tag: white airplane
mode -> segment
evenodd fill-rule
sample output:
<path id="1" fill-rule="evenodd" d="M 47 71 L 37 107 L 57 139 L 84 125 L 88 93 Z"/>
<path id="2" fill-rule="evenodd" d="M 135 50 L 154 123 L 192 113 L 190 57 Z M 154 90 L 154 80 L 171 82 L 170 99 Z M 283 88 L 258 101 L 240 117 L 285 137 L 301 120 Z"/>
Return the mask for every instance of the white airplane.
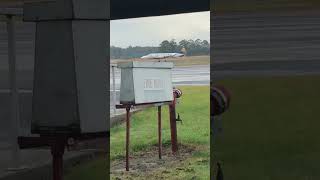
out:
<path id="1" fill-rule="evenodd" d="M 179 57 L 183 57 L 184 55 L 185 54 L 177 53 L 152 53 L 141 57 L 141 59 L 162 59 L 170 57 L 176 58 Z"/>

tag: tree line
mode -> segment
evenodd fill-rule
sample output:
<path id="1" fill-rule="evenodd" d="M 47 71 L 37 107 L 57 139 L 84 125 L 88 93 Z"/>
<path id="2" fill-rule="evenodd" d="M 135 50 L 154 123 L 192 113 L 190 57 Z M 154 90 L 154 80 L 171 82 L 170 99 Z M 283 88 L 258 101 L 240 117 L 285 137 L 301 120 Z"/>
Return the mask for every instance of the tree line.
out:
<path id="1" fill-rule="evenodd" d="M 152 53 L 173 53 L 171 52 L 181 53 L 185 54 L 187 56 L 208 55 L 210 54 L 210 43 L 206 40 L 202 40 L 198 39 L 194 40 L 190 39 L 191 40 L 182 40 L 178 42 L 174 39 L 170 40 L 166 40 L 162 41 L 158 47 L 146 47 L 136 46 L 134 47 L 130 46 L 126 48 L 122 48 L 113 46 L 111 46 L 110 51 L 110 55 L 111 59 L 120 59 L 139 58 L 142 56 Z"/>

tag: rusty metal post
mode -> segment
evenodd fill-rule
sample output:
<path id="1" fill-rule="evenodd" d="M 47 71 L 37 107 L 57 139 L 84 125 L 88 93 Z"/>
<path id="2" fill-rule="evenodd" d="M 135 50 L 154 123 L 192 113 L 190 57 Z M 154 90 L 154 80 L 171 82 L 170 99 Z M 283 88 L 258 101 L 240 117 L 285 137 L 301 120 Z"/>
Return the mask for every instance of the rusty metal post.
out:
<path id="1" fill-rule="evenodd" d="M 130 106 L 128 107 L 126 107 L 126 171 L 129 171 L 129 152 L 130 136 Z"/>
<path id="2" fill-rule="evenodd" d="M 158 146 L 159 154 L 159 159 L 162 159 L 162 135 L 161 128 L 162 130 L 161 125 L 161 106 L 158 106 L 158 144 L 159 148 Z"/>
<path id="3" fill-rule="evenodd" d="M 51 146 L 52 161 L 53 173 L 53 180 L 63 180 L 63 156 L 65 148 L 65 141 L 57 138 L 58 139 L 55 139 Z"/>
<path id="4" fill-rule="evenodd" d="M 176 120 L 176 111 L 175 109 L 176 97 L 174 92 L 174 100 L 169 104 L 170 120 L 171 135 L 171 139 L 172 149 L 173 154 L 177 154 L 176 153 L 178 150 L 177 133 Z"/>

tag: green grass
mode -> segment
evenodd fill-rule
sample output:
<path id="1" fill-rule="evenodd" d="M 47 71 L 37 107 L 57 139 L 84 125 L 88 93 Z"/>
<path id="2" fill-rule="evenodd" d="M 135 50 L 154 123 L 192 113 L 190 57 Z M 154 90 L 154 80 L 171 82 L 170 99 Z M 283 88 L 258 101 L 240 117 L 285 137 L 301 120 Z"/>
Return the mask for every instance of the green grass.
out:
<path id="1" fill-rule="evenodd" d="M 209 156 L 210 152 L 209 147 L 210 134 L 209 107 L 209 86 L 195 86 L 193 87 L 181 87 L 183 94 L 180 103 L 177 107 L 177 110 L 180 114 L 183 124 L 178 123 L 178 141 L 184 146 L 195 147 L 195 151 L 187 158 L 180 162 L 171 164 L 141 175 L 140 179 L 142 177 L 150 179 L 164 178 L 165 179 L 209 179 Z M 132 156 L 136 153 L 141 153 L 157 144 L 157 113 L 156 108 L 151 108 L 137 113 L 132 116 L 131 125 L 130 148 Z M 99 160 L 82 165 L 80 165 L 70 170 L 66 177 L 66 180 L 98 180 L 107 178 L 105 160 L 100 158 Z M 111 145 L 110 150 L 110 157 L 112 161 L 125 161 L 123 160 L 125 153 L 125 124 L 121 124 L 111 129 L 110 141 Z M 168 148 L 170 141 L 169 114 L 167 107 L 163 107 L 162 115 L 163 131 L 163 140 L 164 146 Z M 129 178 L 134 178 L 129 175 Z"/>
<path id="2" fill-rule="evenodd" d="M 320 77 L 316 76 L 303 76 L 299 77 L 263 78 L 255 78 L 228 80 L 221 81 L 216 83 L 223 84 L 232 91 L 232 97 L 231 108 L 223 117 L 223 135 L 215 137 L 214 152 L 218 160 L 223 162 L 225 179 L 229 179 L 246 180 L 250 179 L 261 180 L 313 180 L 320 179 L 319 163 L 320 159 L 319 127 L 320 127 L 319 109 L 320 95 Z"/>
<path id="3" fill-rule="evenodd" d="M 107 180 L 108 173 L 107 168 L 108 162 L 106 159 L 102 158 L 99 159 L 82 165 L 79 165 L 70 170 L 66 173 L 65 180 Z"/>
<path id="4" fill-rule="evenodd" d="M 183 95 L 180 102 L 177 107 L 177 113 L 180 113 L 181 119 L 183 120 L 183 124 L 177 123 L 178 131 L 178 135 L 180 142 L 187 144 L 196 144 L 207 145 L 209 141 L 209 123 L 210 125 L 209 116 L 209 87 L 201 86 L 203 87 L 182 87 Z M 139 151 L 151 146 L 157 144 L 157 108 L 151 108 L 138 113 L 137 113 L 132 117 L 131 132 L 131 147 L 133 151 Z M 123 156 L 125 148 L 125 124 L 112 128 L 110 137 L 111 147 L 110 156 L 112 161 L 115 158 Z M 167 106 L 164 106 L 162 113 L 163 131 L 163 138 L 164 144 L 170 143 L 170 138 L 169 115 Z"/>
<path id="5" fill-rule="evenodd" d="M 312 9 L 318 9 L 320 6 L 320 1 L 316 0 L 260 0 L 262 1 L 256 0 L 227 0 L 223 1 L 214 1 L 214 3 L 211 3 L 211 9 L 214 9 L 214 11 L 219 13 L 222 12 L 251 12 L 272 11 L 295 10 Z"/>
<path id="6" fill-rule="evenodd" d="M 181 87 L 183 94 L 181 102 L 177 107 L 177 112 L 180 113 L 181 119 L 183 120 L 183 124 L 178 123 L 178 139 L 181 144 L 201 147 L 202 151 L 200 152 L 195 152 L 192 157 L 185 162 L 189 168 L 193 168 L 195 171 L 187 172 L 189 171 L 183 171 L 177 175 L 177 171 L 171 171 L 172 168 L 168 168 L 169 172 L 166 176 L 175 175 L 175 177 L 181 177 L 181 179 L 189 179 L 195 176 L 205 179 L 209 179 L 209 143 L 210 139 L 209 102 L 209 86 L 201 86 L 199 87 Z M 143 151 L 152 146 L 157 144 L 157 113 L 156 108 L 151 108 L 138 113 L 137 113 L 132 117 L 131 136 L 131 141 L 130 143 L 131 151 L 136 152 Z M 123 157 L 125 153 L 125 124 L 112 128 L 110 140 L 111 144 L 110 156 L 112 161 Z M 168 109 L 166 106 L 162 112 L 163 131 L 163 144 L 170 144 L 170 137 L 169 116 Z M 203 164 L 190 163 L 195 162 L 200 159 L 208 160 Z M 159 176 L 159 172 L 155 170 L 154 174 Z"/>

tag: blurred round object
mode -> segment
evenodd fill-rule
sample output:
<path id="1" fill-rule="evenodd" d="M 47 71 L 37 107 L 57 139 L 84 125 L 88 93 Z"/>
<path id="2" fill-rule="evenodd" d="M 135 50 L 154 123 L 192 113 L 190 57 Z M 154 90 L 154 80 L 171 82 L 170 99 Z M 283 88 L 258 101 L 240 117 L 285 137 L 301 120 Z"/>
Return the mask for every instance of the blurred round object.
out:
<path id="1" fill-rule="evenodd" d="M 73 138 L 68 138 L 67 140 L 67 144 L 70 146 L 75 145 L 75 139 Z"/>
<path id="2" fill-rule="evenodd" d="M 178 98 L 180 98 L 182 95 L 182 91 L 180 89 L 176 89 L 176 88 L 172 91 L 175 93 L 175 97 Z"/>
<path id="3" fill-rule="evenodd" d="M 212 116 L 216 116 L 221 114 L 228 110 L 230 103 L 230 97 L 231 99 L 230 93 L 224 86 L 218 85 L 215 85 L 211 86 L 211 98 L 210 96 L 211 103 L 211 114 Z"/>

